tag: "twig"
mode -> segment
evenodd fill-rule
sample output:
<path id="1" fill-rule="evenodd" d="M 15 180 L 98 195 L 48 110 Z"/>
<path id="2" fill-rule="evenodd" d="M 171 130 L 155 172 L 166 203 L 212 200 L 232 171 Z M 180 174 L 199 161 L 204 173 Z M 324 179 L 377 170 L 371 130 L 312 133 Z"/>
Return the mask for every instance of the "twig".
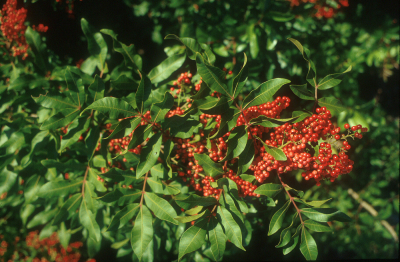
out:
<path id="1" fill-rule="evenodd" d="M 149 172 L 147 172 L 144 179 L 144 182 L 142 190 L 142 194 L 140 202 L 140 207 L 142 207 L 143 200 L 145 191 L 145 188 Z"/>
<path id="2" fill-rule="evenodd" d="M 288 195 L 290 200 L 294 206 L 295 207 L 300 219 L 302 225 L 304 226 L 304 223 L 301 216 L 301 211 L 297 206 L 294 200 L 294 199 L 286 189 L 285 190 Z M 287 186 L 286 185 L 282 180 L 278 172 L 278 177 L 283 187 Z"/>
<path id="3" fill-rule="evenodd" d="M 84 198 L 84 194 L 85 184 L 87 177 L 88 172 L 89 170 L 89 166 L 87 166 L 84 176 L 82 187 L 82 198 Z"/>
<path id="4" fill-rule="evenodd" d="M 376 217 L 378 214 L 378 212 L 369 204 L 360 198 L 360 197 L 353 189 L 349 188 L 348 190 L 348 194 L 350 195 L 361 204 L 359 205 L 361 206 L 367 210 L 373 217 Z M 380 220 L 380 222 L 389 232 L 392 236 L 396 243 L 397 242 L 399 241 L 398 236 L 396 232 L 389 223 L 385 220 Z"/>

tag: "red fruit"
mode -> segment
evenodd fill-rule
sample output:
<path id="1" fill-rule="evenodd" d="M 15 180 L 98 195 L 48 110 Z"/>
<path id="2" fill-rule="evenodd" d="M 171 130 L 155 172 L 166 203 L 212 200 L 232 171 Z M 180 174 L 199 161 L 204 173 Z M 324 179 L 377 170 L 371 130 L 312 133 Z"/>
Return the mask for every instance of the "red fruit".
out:
<path id="1" fill-rule="evenodd" d="M 350 127 L 350 126 L 347 122 L 344 126 L 345 129 L 349 129 Z"/>

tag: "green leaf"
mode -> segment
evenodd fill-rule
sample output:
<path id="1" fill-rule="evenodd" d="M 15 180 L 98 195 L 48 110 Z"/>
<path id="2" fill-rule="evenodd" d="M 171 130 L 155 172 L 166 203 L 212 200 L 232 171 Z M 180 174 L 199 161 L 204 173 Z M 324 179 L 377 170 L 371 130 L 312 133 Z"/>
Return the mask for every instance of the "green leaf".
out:
<path id="1" fill-rule="evenodd" d="M 128 77 L 124 74 L 122 74 L 115 80 L 111 80 L 110 83 L 112 88 L 118 90 L 123 90 L 136 91 L 138 86 L 138 83 L 134 80 Z"/>
<path id="2" fill-rule="evenodd" d="M 266 153 L 270 154 L 275 160 L 280 161 L 286 161 L 287 159 L 286 155 L 285 154 L 282 149 L 277 148 L 272 146 L 270 146 L 264 143 L 264 141 L 258 137 L 255 137 L 260 141 L 261 141 L 264 146 Z"/>
<path id="3" fill-rule="evenodd" d="M 103 98 L 104 96 L 105 85 L 103 80 L 97 75 L 96 75 L 94 80 L 90 85 L 88 89 L 91 96 L 93 100 L 92 101 L 94 102 L 98 100 Z"/>
<path id="4" fill-rule="evenodd" d="M 305 222 L 304 220 L 304 225 L 308 228 L 316 232 L 331 232 L 332 230 L 328 224 L 326 223 L 322 223 L 324 224 L 311 220 L 306 220 Z"/>
<path id="5" fill-rule="evenodd" d="M 188 196 L 182 195 L 178 195 L 174 198 L 177 204 L 177 205 L 186 210 L 187 210 L 196 206 L 206 206 L 215 205 L 219 202 L 213 197 L 202 197 L 195 194 L 192 194 Z"/>
<path id="6" fill-rule="evenodd" d="M 296 121 L 297 119 L 297 117 L 282 119 L 269 118 L 263 115 L 261 115 L 257 117 L 250 120 L 250 124 L 256 125 L 260 125 L 266 127 L 272 128 L 273 127 L 277 127 L 285 124 L 286 123 L 292 123 Z"/>
<path id="7" fill-rule="evenodd" d="M 58 171 L 62 173 L 71 172 L 84 171 L 87 167 L 86 165 L 81 163 L 77 160 L 75 159 L 71 159 L 66 162 L 63 163 L 55 160 L 50 159 L 48 160 L 42 160 L 41 163 L 44 167 L 49 168 L 56 168 L 57 170 Z"/>
<path id="8" fill-rule="evenodd" d="M 283 254 L 286 255 L 292 251 L 297 245 L 297 244 L 299 241 L 299 236 L 301 225 L 299 225 L 296 230 L 295 234 L 293 235 L 291 240 L 293 240 L 293 242 L 289 247 L 285 248 L 283 248 Z"/>
<path id="9" fill-rule="evenodd" d="M 295 201 L 301 203 L 314 207 L 319 207 L 332 199 L 332 198 L 326 200 L 312 201 L 307 201 L 303 199 L 295 198 L 294 199 Z"/>
<path id="10" fill-rule="evenodd" d="M 309 232 L 303 227 L 302 230 L 301 235 L 301 239 L 300 250 L 303 255 L 306 259 L 307 260 L 316 260 L 318 253 L 317 246 L 315 241 Z"/>
<path id="11" fill-rule="evenodd" d="M 116 201 L 123 197 L 125 195 L 120 191 L 121 190 L 117 188 L 117 189 L 108 193 L 103 196 L 96 198 L 102 201 L 107 203 L 111 203 Z M 134 190 L 133 192 L 139 192 Z"/>
<path id="12" fill-rule="evenodd" d="M 338 113 L 345 111 L 345 107 L 343 107 L 342 103 L 337 99 L 333 97 L 324 97 L 319 99 L 318 98 L 318 102 L 319 106 L 324 107 L 326 107 L 328 110 L 337 112 Z"/>
<path id="13" fill-rule="evenodd" d="M 105 97 L 94 102 L 89 106 L 82 111 L 81 115 L 87 110 L 96 110 L 100 112 L 105 114 L 109 114 L 110 119 L 117 119 L 123 117 L 130 117 L 136 115 L 137 113 L 132 107 L 130 104 L 120 99 L 112 97 Z"/>
<path id="14" fill-rule="evenodd" d="M 220 93 L 229 97 L 232 97 L 232 90 L 228 89 L 228 88 L 224 82 L 225 81 L 226 73 L 220 69 L 204 63 L 203 57 L 198 53 L 196 56 L 196 63 L 198 72 L 202 78 L 204 82 L 208 85 L 211 90 L 216 91 Z"/>
<path id="15" fill-rule="evenodd" d="M 276 184 L 268 183 L 260 186 L 253 192 L 256 194 L 258 194 L 270 197 L 272 198 L 277 194 L 283 189 L 283 186 L 279 184 Z"/>
<path id="16" fill-rule="evenodd" d="M 243 109 L 246 109 L 252 106 L 256 106 L 265 103 L 270 100 L 277 91 L 284 85 L 291 82 L 289 80 L 280 78 L 276 78 L 267 81 L 263 83 L 258 87 L 254 90 L 250 92 L 248 96 L 244 99 L 243 104 Z"/>
<path id="17" fill-rule="evenodd" d="M 63 248 L 67 249 L 68 247 L 71 236 L 71 233 L 66 229 L 65 224 L 66 223 L 62 222 L 57 233 L 58 236 L 61 244 L 63 247 Z"/>
<path id="18" fill-rule="evenodd" d="M 220 174 L 223 174 L 224 172 L 221 165 L 216 163 L 212 161 L 208 155 L 204 154 L 194 154 L 194 158 L 198 161 L 198 165 L 202 166 L 205 173 L 210 176 L 213 177 L 214 177 Z"/>
<path id="19" fill-rule="evenodd" d="M 65 109 L 49 118 L 41 125 L 40 130 L 54 130 L 65 126 L 71 122 L 78 116 L 79 116 L 79 110 L 77 109 L 72 109 L 68 108 L 70 109 Z"/>
<path id="20" fill-rule="evenodd" d="M 38 198 L 37 193 L 40 188 L 43 184 L 44 180 L 42 176 L 34 175 L 27 180 L 24 190 L 25 203 L 30 203 L 34 201 Z M 0 184 L 4 186 L 5 185 L 7 185 L 7 182 L 10 183 L 10 181 L 1 181 Z M 0 186 L 0 194 L 1 194 L 3 190 L 2 190 Z M 2 174 L 2 178 L 4 176 L 5 178 L 4 174 Z"/>
<path id="21" fill-rule="evenodd" d="M 72 181 L 66 180 L 68 181 L 56 181 L 48 182 L 41 187 L 38 193 L 39 198 L 40 197 L 47 198 L 51 198 L 56 197 L 65 196 L 76 191 L 79 189 L 84 179 L 80 178 L 75 179 L 77 180 Z"/>
<path id="22" fill-rule="evenodd" d="M 308 84 L 303 84 L 305 85 L 290 85 L 290 89 L 292 90 L 295 95 L 302 99 L 307 100 L 314 100 L 314 94 L 308 90 L 307 85 Z"/>
<path id="23" fill-rule="evenodd" d="M 125 154 L 127 153 L 129 149 L 135 148 L 140 144 L 144 142 L 146 138 L 148 138 L 149 135 L 151 131 L 152 127 L 151 125 L 139 125 L 135 130 L 131 140 L 129 143 L 128 148 L 121 154 Z"/>
<path id="24" fill-rule="evenodd" d="M 169 57 L 165 60 L 159 65 L 151 70 L 148 76 L 153 84 L 158 83 L 166 79 L 171 76 L 171 74 L 181 67 L 185 61 L 186 57 L 185 53 L 184 55 L 174 55 Z"/>
<path id="25" fill-rule="evenodd" d="M 107 45 L 103 37 L 99 32 L 95 32 L 95 31 L 83 17 L 81 20 L 81 24 L 82 30 L 85 35 L 88 42 L 88 49 L 90 54 L 98 59 L 98 66 L 99 70 L 103 71 L 105 68 L 105 61 L 107 54 L 108 50 Z"/>
<path id="26" fill-rule="evenodd" d="M 82 198 L 82 194 L 80 193 L 76 193 L 67 200 L 62 206 L 55 216 L 52 224 L 54 225 L 59 224 L 59 223 L 72 217 L 75 213 L 81 203 Z"/>
<path id="27" fill-rule="evenodd" d="M 178 125 L 171 127 L 170 132 L 171 136 L 184 139 L 189 138 L 194 134 L 192 133 L 197 133 L 199 128 L 203 127 L 202 122 L 201 124 L 198 120 L 189 119 L 184 122 L 184 125 Z M 178 120 L 183 121 L 182 117 L 177 117 L 174 119 Z"/>
<path id="28" fill-rule="evenodd" d="M 24 34 L 26 41 L 29 45 L 30 49 L 33 51 L 33 55 L 35 63 L 37 64 L 42 71 L 46 71 L 47 69 L 46 65 L 47 65 L 45 58 L 43 56 L 43 52 L 45 49 L 45 45 L 41 43 L 41 37 L 39 33 L 29 27 L 28 27 Z"/>
<path id="29" fill-rule="evenodd" d="M 87 116 L 82 116 L 84 117 L 79 117 L 74 120 L 70 125 L 68 129 L 68 134 L 64 135 L 62 140 L 61 141 L 60 152 L 62 152 L 65 148 L 69 147 L 79 141 L 80 136 L 89 128 L 90 122 L 90 118 L 87 118 Z"/>
<path id="30" fill-rule="evenodd" d="M 273 216 L 271 219 L 269 227 L 268 236 L 269 236 L 277 232 L 281 227 L 283 222 L 284 216 L 286 213 L 290 205 L 291 201 L 289 199 Z"/>
<path id="31" fill-rule="evenodd" d="M 119 229 L 121 228 L 129 222 L 139 210 L 139 206 L 140 207 L 138 203 L 134 203 L 129 205 L 128 205 L 118 212 L 116 213 L 107 229 L 107 231 Z"/>
<path id="32" fill-rule="evenodd" d="M 285 246 L 290 242 L 291 238 L 290 231 L 294 223 L 297 218 L 299 213 L 296 212 L 293 216 L 292 218 L 292 222 L 288 227 L 283 230 L 282 231 L 280 236 L 280 240 L 278 244 L 277 246 L 276 244 L 276 248 L 284 247 Z"/>
<path id="33" fill-rule="evenodd" d="M 172 95 L 168 92 L 166 92 L 164 98 L 161 102 L 153 104 L 150 110 L 151 114 L 151 118 L 153 122 L 158 122 L 162 121 L 165 117 L 165 116 L 172 107 L 174 104 L 174 99 Z"/>
<path id="34" fill-rule="evenodd" d="M 78 105 L 77 105 L 70 99 L 66 97 L 64 97 L 60 95 L 52 95 L 54 94 L 48 95 L 42 95 L 42 94 L 37 97 L 32 97 L 34 101 L 44 107 L 49 108 L 57 109 L 61 110 L 62 109 L 66 109 L 70 108 L 71 109 L 78 109 Z"/>
<path id="35" fill-rule="evenodd" d="M 51 210 L 47 210 L 40 212 L 33 217 L 29 222 L 27 225 L 28 230 L 29 229 L 39 225 L 43 225 L 45 224 L 53 218 L 57 211 L 58 210 L 52 209 Z M 51 226 L 50 224 L 47 225 Z"/>
<path id="36" fill-rule="evenodd" d="M 296 123 L 299 122 L 303 120 L 307 117 L 311 116 L 312 114 L 306 111 L 293 111 L 292 116 L 293 117 L 297 117 L 297 119 L 292 123 Z"/>
<path id="37" fill-rule="evenodd" d="M 206 97 L 202 99 L 198 99 L 194 100 L 194 105 L 204 113 L 209 114 L 222 114 L 229 109 L 229 107 L 231 103 L 226 97 L 217 98 L 211 97 Z"/>
<path id="38" fill-rule="evenodd" d="M 224 185 L 223 196 L 222 200 L 220 197 L 220 203 L 228 210 L 232 213 L 243 222 L 244 222 L 243 216 L 242 214 L 237 207 L 234 200 L 230 194 L 229 195 L 227 187 L 228 186 Z"/>
<path id="39" fill-rule="evenodd" d="M 290 195 L 295 195 L 301 198 L 302 197 L 304 196 L 304 192 L 299 190 L 294 189 L 287 185 L 285 186 L 285 190 L 289 192 L 289 193 L 293 193 Z"/>
<path id="40" fill-rule="evenodd" d="M 196 58 L 196 53 L 199 52 L 199 54 L 202 50 L 201 46 L 200 45 L 195 39 L 189 38 L 180 38 L 175 35 L 169 34 L 171 35 L 167 35 L 164 39 L 172 39 L 180 41 L 180 42 L 186 46 L 186 51 L 187 55 L 191 60 L 195 60 Z"/>
<path id="41" fill-rule="evenodd" d="M 131 233 L 131 242 L 132 248 L 135 254 L 140 261 L 143 255 L 150 243 L 153 239 L 154 231 L 152 223 L 153 218 L 150 212 L 146 206 L 142 205 L 139 213 L 136 218 L 135 223 Z"/>
<path id="42" fill-rule="evenodd" d="M 208 225 L 208 238 L 210 242 L 211 246 L 210 250 L 211 250 L 212 257 L 214 261 L 220 261 L 223 257 L 226 245 L 226 236 L 220 223 L 218 223 L 217 219 L 213 218 L 212 217 Z"/>
<path id="43" fill-rule="evenodd" d="M 176 218 L 177 216 L 175 209 L 173 208 L 169 202 L 159 197 L 155 194 L 147 192 L 146 192 L 144 196 L 146 203 L 147 207 L 148 207 L 153 211 L 155 216 L 162 220 L 164 220 L 172 223 L 178 225 L 177 221 L 173 218 Z"/>
<path id="44" fill-rule="evenodd" d="M 326 222 L 335 220 L 337 221 L 346 222 L 350 222 L 352 221 L 350 217 L 349 217 L 341 211 L 330 208 L 301 208 L 301 213 L 313 220 L 320 222 Z"/>
<path id="45" fill-rule="evenodd" d="M 85 201 L 88 209 L 94 214 L 96 213 L 98 204 L 96 199 L 97 195 L 94 191 L 94 185 L 90 183 L 87 181 L 85 181 L 84 193 L 84 196 L 83 201 Z"/>
<path id="46" fill-rule="evenodd" d="M 180 216 L 173 218 L 176 220 L 181 223 L 187 223 L 198 219 L 205 215 L 207 211 L 208 211 L 209 214 L 210 212 L 208 210 L 204 210 L 204 211 L 198 214 L 190 216 Z"/>
<path id="47" fill-rule="evenodd" d="M 139 69 L 141 69 L 142 65 L 142 61 L 140 56 L 136 54 L 135 53 L 135 49 L 133 44 L 127 46 L 117 40 L 117 34 L 116 34 L 111 30 L 107 29 L 103 29 L 99 31 L 112 37 L 113 41 L 113 47 L 115 51 L 120 53 L 124 56 L 125 65 L 132 67 L 134 70 Z"/>
<path id="48" fill-rule="evenodd" d="M 131 203 L 138 199 L 138 198 L 142 196 L 142 191 L 137 189 L 136 189 L 120 188 L 120 193 L 121 191 L 123 195 L 118 199 L 118 205 L 120 206 Z"/>
<path id="49" fill-rule="evenodd" d="M 318 84 L 318 89 L 320 90 L 324 90 L 329 89 L 340 84 L 342 80 L 340 79 L 343 75 L 344 74 L 351 71 L 352 67 L 353 66 L 349 66 L 345 71 L 341 73 L 333 74 L 328 75 L 321 80 Z"/>
<path id="50" fill-rule="evenodd" d="M 14 154 L 20 150 L 25 144 L 25 137 L 23 133 L 21 132 L 13 132 L 6 142 L 1 145 L 0 148 L 6 148 L 6 154 Z"/>
<path id="51" fill-rule="evenodd" d="M 238 170 L 237 175 L 239 175 L 247 171 L 253 161 L 255 154 L 254 144 L 253 139 L 249 140 L 248 141 L 245 148 L 241 154 L 240 154 L 238 162 Z"/>
<path id="52" fill-rule="evenodd" d="M 90 238 L 97 242 L 101 240 L 100 229 L 99 225 L 96 221 L 96 217 L 88 207 L 86 201 L 82 201 L 79 212 L 79 218 L 82 225 L 88 230 Z"/>
<path id="53" fill-rule="evenodd" d="M 247 57 L 245 53 L 244 54 L 244 61 L 243 66 L 238 74 L 234 79 L 232 83 L 233 97 L 236 98 L 241 92 L 241 91 L 245 84 L 248 78 L 248 74 Z"/>
<path id="54" fill-rule="evenodd" d="M 225 230 L 225 233 L 228 239 L 235 245 L 239 248 L 245 251 L 246 251 L 242 245 L 242 233 L 240 227 L 234 219 L 229 211 L 225 208 L 221 206 L 220 205 L 217 209 L 217 213 L 222 224 Z"/>
<path id="55" fill-rule="evenodd" d="M 151 82 L 149 78 L 144 74 L 142 72 L 138 71 L 140 75 L 141 79 L 135 96 L 136 104 L 140 112 L 143 113 L 145 109 L 144 103 L 149 98 L 151 91 Z"/>
<path id="56" fill-rule="evenodd" d="M 250 53 L 253 59 L 256 59 L 258 55 L 260 48 L 259 49 L 258 39 L 257 35 L 254 29 L 255 25 L 253 24 L 248 27 L 248 35 L 250 46 Z"/>
<path id="57" fill-rule="evenodd" d="M 207 221 L 208 220 L 204 219 L 200 221 L 199 221 L 192 226 L 183 233 L 179 242 L 179 252 L 178 261 L 180 261 L 184 255 L 194 251 L 198 249 L 204 244 L 206 243 L 206 238 L 205 240 L 207 229 Z"/>
<path id="58" fill-rule="evenodd" d="M 232 159 L 237 157 L 238 156 L 245 150 L 248 139 L 247 129 L 246 131 L 245 125 L 240 126 L 236 127 L 230 132 L 227 143 L 228 149 L 227 148 L 226 156 L 220 162 Z"/>
<path id="59" fill-rule="evenodd" d="M 307 61 L 308 65 L 308 72 L 306 78 L 309 83 L 314 87 L 315 87 L 317 81 L 316 78 L 316 69 L 314 64 L 310 58 L 309 59 L 310 53 L 310 51 L 306 48 L 303 47 L 300 42 L 292 38 L 288 38 L 288 40 L 292 42 L 298 48 L 302 54 L 304 59 Z"/>
<path id="60" fill-rule="evenodd" d="M 136 177 L 137 179 L 141 177 L 147 172 L 155 165 L 160 154 L 160 152 L 162 141 L 162 135 L 161 133 L 157 133 L 153 136 L 152 136 L 146 145 L 143 149 L 140 155 L 140 161 L 136 171 Z"/>
<path id="61" fill-rule="evenodd" d="M 255 176 L 254 175 L 242 174 L 244 175 L 240 175 L 240 178 L 244 180 L 245 181 L 247 181 L 251 183 L 255 180 Z"/>
<path id="62" fill-rule="evenodd" d="M 270 11 L 269 13 L 274 21 L 281 22 L 287 22 L 295 18 L 295 15 L 289 12 L 287 13 L 278 12 L 274 11 Z"/>

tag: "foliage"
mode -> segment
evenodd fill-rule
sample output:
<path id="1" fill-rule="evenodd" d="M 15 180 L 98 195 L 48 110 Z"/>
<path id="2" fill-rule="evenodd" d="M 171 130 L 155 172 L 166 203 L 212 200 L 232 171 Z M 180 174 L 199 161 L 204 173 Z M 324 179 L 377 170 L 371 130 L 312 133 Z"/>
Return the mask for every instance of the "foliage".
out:
<path id="1" fill-rule="evenodd" d="M 283 248 L 283 255 L 300 251 L 308 261 L 331 249 L 317 249 L 317 243 L 336 243 L 341 253 L 350 250 L 360 256 L 355 246 L 365 242 L 365 235 L 386 243 L 382 251 L 371 251 L 373 256 L 397 251 L 390 233 L 379 220 L 391 222 L 390 218 L 398 214 L 398 184 L 392 185 L 398 174 L 398 122 L 386 122 L 382 108 L 370 102 L 358 106 L 346 88 L 368 65 L 386 70 L 382 76 L 386 81 L 399 56 L 391 39 L 398 41 L 395 29 L 390 29 L 383 38 L 389 45 L 371 48 L 379 36 L 368 42 L 362 29 L 355 30 L 360 45 L 345 43 L 348 22 L 344 21 L 344 14 L 335 11 L 336 17 L 314 15 L 313 1 L 305 5 L 281 1 L 241 3 L 235 6 L 215 1 L 194 3 L 176 1 L 151 5 L 145 1 L 133 8 L 136 16 L 149 14 L 154 23 L 153 40 L 161 45 L 164 34 L 167 58 L 148 71 L 134 45 L 121 43 L 117 34 L 109 29 L 96 30 L 85 18 L 80 21 L 90 55 L 77 68 L 59 59 L 47 49 L 38 32 L 28 26 L 24 33 L 28 47 L 26 59 L 10 56 L 10 44 L 3 45 L 2 74 L 5 79 L 0 85 L 1 113 L 0 157 L 1 161 L 0 192 L 1 217 L 15 217 L 23 230 L 38 228 L 45 237 L 57 232 L 63 246 L 67 246 L 71 238 L 84 239 L 89 257 L 93 257 L 107 245 L 116 250 L 116 258 L 123 260 L 173 260 L 184 261 L 221 260 L 224 256 L 230 258 L 251 247 L 252 232 L 263 229 L 271 247 Z M 355 208 L 354 190 L 360 191 L 360 197 L 379 210 L 375 218 Z M 328 30 L 341 36 L 336 38 L 332 34 L 313 46 L 320 32 Z M 302 178 L 315 180 L 322 187 L 309 188 L 310 182 L 302 183 Z M 355 141 L 353 148 L 345 140 L 364 137 L 363 142 Z M 289 97 L 279 94 L 289 93 L 289 77 L 294 79 Z M 340 129 L 348 120 L 351 128 L 342 133 Z M 333 231 L 340 230 L 336 235 L 309 233 Z M 119 55 L 123 60 L 116 66 L 110 66 Z M 343 182 L 326 185 L 325 179 Z M 341 46 L 332 43 L 332 39 L 340 39 Z M 344 62 L 337 59 L 345 55 L 350 59 Z M 306 81 L 297 79 L 299 75 L 306 75 Z M 373 131 L 362 135 L 366 127 Z M 171 22 L 176 19 L 180 21 L 179 26 Z M 357 13 L 362 17 L 362 5 Z M 368 179 L 359 179 L 365 173 Z M 387 125 L 385 130 L 376 127 Z M 223 23 L 218 22 L 223 13 Z M 14 224 L 4 219 L 6 225 Z M 307 66 L 307 74 L 301 69 Z"/>

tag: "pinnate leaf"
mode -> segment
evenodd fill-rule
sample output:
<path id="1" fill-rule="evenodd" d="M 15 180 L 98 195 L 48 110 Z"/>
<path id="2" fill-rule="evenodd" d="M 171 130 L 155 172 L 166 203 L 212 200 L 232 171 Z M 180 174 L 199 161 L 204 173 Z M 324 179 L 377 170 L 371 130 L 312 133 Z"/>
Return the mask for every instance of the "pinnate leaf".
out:
<path id="1" fill-rule="evenodd" d="M 271 219 L 269 227 L 268 236 L 269 236 L 277 232 L 281 227 L 283 222 L 284 216 L 286 213 L 290 205 L 291 201 L 289 199 L 273 216 Z"/>
<path id="2" fill-rule="evenodd" d="M 147 207 L 154 212 L 154 215 L 160 219 L 163 220 L 170 222 L 174 224 L 178 225 L 178 222 L 173 218 L 177 218 L 177 214 L 175 210 L 171 205 L 169 202 L 164 199 L 159 197 L 155 194 L 147 192 L 146 192 L 144 196 L 146 203 Z"/>
<path id="3" fill-rule="evenodd" d="M 180 261 L 184 255 L 194 251 L 198 249 L 204 244 L 206 243 L 205 236 L 206 238 L 207 226 L 207 221 L 208 220 L 204 219 L 200 221 L 199 221 L 192 226 L 183 233 L 179 242 L 179 252 L 178 261 Z"/>
<path id="4" fill-rule="evenodd" d="M 154 231 L 152 223 L 153 218 L 150 212 L 146 206 L 142 205 L 138 214 L 136 218 L 134 226 L 131 233 L 131 242 L 132 248 L 135 254 L 140 261 L 143 255 L 148 247 L 150 243 L 153 239 Z"/>

